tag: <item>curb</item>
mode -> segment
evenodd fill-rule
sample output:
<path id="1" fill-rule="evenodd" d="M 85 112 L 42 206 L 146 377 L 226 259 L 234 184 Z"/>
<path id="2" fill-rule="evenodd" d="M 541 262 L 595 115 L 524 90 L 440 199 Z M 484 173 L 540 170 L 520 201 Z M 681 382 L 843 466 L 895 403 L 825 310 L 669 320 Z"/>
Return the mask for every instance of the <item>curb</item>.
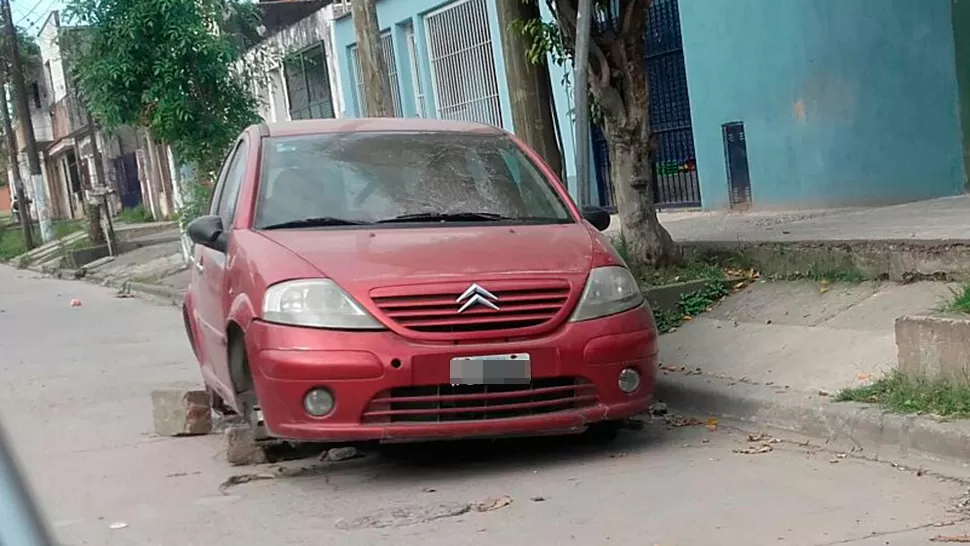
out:
<path id="1" fill-rule="evenodd" d="M 680 241 L 687 254 L 743 253 L 763 275 L 796 276 L 810 272 L 824 274 L 854 269 L 868 279 L 885 279 L 904 282 L 920 278 L 957 280 L 970 278 L 970 240 L 883 239 L 879 240 L 807 240 L 794 239 L 777 241 Z"/>
<path id="2" fill-rule="evenodd" d="M 87 274 L 83 280 L 95 285 L 117 289 L 121 289 L 126 286 L 130 294 L 144 299 L 159 303 L 176 307 L 181 307 L 186 290 L 161 285 L 157 285 L 129 280 L 112 280 L 93 274 Z"/>
<path id="3" fill-rule="evenodd" d="M 892 414 L 871 405 L 847 402 L 836 402 L 828 397 L 801 391 L 781 391 L 769 387 L 736 382 L 711 376 L 698 375 L 688 376 L 680 373 L 662 372 L 658 379 L 655 395 L 656 399 L 681 412 L 718 417 L 824 441 L 828 446 L 853 452 L 861 452 L 880 458 L 893 458 L 920 455 L 947 462 L 965 464 L 970 447 L 970 421 L 937 421 L 918 416 Z"/>

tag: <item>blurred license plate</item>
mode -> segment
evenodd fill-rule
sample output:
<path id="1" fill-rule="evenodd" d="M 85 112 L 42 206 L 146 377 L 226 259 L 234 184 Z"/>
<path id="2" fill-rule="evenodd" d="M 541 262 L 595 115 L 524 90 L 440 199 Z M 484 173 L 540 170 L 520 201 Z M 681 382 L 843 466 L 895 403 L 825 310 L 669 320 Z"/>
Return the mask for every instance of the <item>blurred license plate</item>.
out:
<path id="1" fill-rule="evenodd" d="M 503 385 L 525 385 L 531 383 L 531 358 L 529 354 L 515 354 L 495 355 L 452 358 L 450 365 L 451 385 L 485 385 L 490 384 Z"/>

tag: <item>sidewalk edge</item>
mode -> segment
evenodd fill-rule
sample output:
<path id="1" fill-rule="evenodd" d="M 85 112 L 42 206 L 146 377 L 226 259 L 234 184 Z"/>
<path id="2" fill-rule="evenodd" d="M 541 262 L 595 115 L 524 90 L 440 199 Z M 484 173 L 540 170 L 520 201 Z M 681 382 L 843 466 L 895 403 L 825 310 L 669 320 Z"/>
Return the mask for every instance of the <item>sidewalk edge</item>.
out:
<path id="1" fill-rule="evenodd" d="M 879 408 L 863 404 L 834 401 L 829 397 L 811 393 L 786 391 L 764 386 L 737 383 L 711 376 L 689 376 L 678 373 L 665 373 L 658 380 L 655 398 L 675 410 L 691 414 L 718 417 L 752 425 L 757 428 L 767 428 L 820 440 L 830 447 L 885 458 L 895 458 L 916 455 L 953 463 L 965 464 L 970 448 L 970 422 L 960 421 L 942 422 L 919 416 L 890 414 Z"/>

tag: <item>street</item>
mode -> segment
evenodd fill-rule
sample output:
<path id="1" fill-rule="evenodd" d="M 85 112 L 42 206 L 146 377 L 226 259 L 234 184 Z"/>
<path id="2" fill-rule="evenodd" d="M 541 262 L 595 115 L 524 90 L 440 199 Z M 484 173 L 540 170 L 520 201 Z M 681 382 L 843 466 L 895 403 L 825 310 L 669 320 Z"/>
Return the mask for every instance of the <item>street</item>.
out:
<path id="1" fill-rule="evenodd" d="M 153 438 L 150 391 L 200 380 L 176 310 L 133 298 L 117 298 L 112 290 L 82 282 L 49 279 L 0 265 L 0 417 L 59 539 L 66 545 L 174 545 L 423 544 L 427 546 L 466 544 L 628 544 L 632 545 L 785 544 L 816 546 L 835 544 L 927 544 L 936 535 L 962 535 L 970 530 L 958 506 L 968 490 L 964 482 L 790 443 L 757 439 L 725 426 L 684 426 L 676 419 L 650 421 L 643 430 L 628 430 L 610 446 L 580 446 L 570 437 L 412 447 L 393 459 L 374 456 L 329 465 L 310 460 L 287 463 L 286 477 L 272 474 L 273 466 L 235 469 L 224 462 L 221 437 Z M 252 481 L 219 489 L 230 476 L 247 474 Z"/>

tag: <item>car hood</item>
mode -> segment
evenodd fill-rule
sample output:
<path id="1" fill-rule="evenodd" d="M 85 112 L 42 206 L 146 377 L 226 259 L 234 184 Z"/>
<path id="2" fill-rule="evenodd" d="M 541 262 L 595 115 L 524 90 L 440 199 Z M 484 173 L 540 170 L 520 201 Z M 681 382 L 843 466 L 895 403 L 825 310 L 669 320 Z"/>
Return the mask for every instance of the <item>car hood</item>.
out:
<path id="1" fill-rule="evenodd" d="M 561 275 L 567 277 L 585 276 L 589 269 L 593 252 L 592 238 L 586 226 L 578 224 L 531 226 L 450 226 L 446 228 L 388 228 L 376 229 L 276 230 L 260 232 L 266 237 L 292 252 L 340 284 L 368 288 L 388 284 L 402 284 L 510 277 Z"/>

